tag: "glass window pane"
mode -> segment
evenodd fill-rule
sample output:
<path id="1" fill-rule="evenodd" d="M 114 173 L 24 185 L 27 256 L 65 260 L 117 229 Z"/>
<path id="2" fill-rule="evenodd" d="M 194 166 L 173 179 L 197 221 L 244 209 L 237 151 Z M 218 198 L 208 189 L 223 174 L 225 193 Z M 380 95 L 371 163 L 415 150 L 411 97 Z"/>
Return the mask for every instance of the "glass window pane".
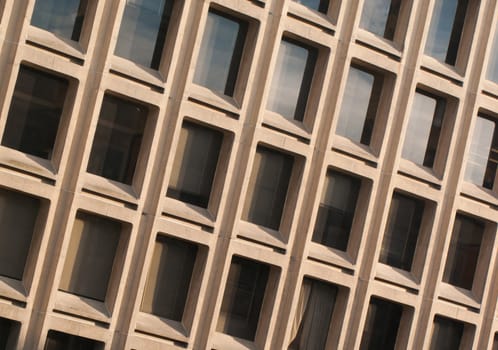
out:
<path id="1" fill-rule="evenodd" d="M 430 350 L 452 350 L 459 349 L 464 330 L 464 323 L 444 317 L 437 315 L 434 320 L 434 326 L 431 343 Z"/>
<path id="2" fill-rule="evenodd" d="M 283 39 L 280 45 L 277 60 L 269 94 L 267 108 L 272 111 L 278 113 L 287 118 L 302 121 L 305 113 L 308 96 L 314 72 L 317 55 L 317 50 L 287 39 Z"/>
<path id="3" fill-rule="evenodd" d="M 496 139 L 496 123 L 486 118 L 481 117 L 477 117 L 473 132 L 472 139 L 468 156 L 466 172 L 465 173 L 465 180 L 480 186 L 484 186 L 486 182 L 492 185 L 488 188 L 492 188 L 496 172 L 496 161 L 498 161 L 498 156 L 495 160 L 495 164 L 490 156 L 493 148 L 497 148 L 498 143 L 493 144 L 494 139 Z M 489 175 L 489 179 L 486 179 L 488 166 L 488 162 L 494 164 L 494 171 Z"/>
<path id="4" fill-rule="evenodd" d="M 20 323 L 9 319 L 0 318 L 0 349 L 4 349 L 7 350 L 16 348 L 17 341 L 19 334 Z"/>
<path id="5" fill-rule="evenodd" d="M 385 38 L 393 41 L 397 19 L 398 17 L 401 0 L 365 0 L 363 7 L 360 27 Z"/>
<path id="6" fill-rule="evenodd" d="M 247 30 L 247 24 L 243 22 L 211 9 L 208 14 L 194 77 L 194 82 L 198 84 L 206 87 L 216 92 L 230 96 L 233 95 L 244 45 L 245 38 Z"/>
<path id="7" fill-rule="evenodd" d="M 199 126 L 189 122 L 184 122 L 182 128 L 169 186 L 167 192 L 167 196 L 192 204 L 202 207 L 207 208 L 220 153 L 223 137 L 222 132 L 212 129 Z"/>
<path id="8" fill-rule="evenodd" d="M 498 83 L 498 26 L 495 30 L 493 44 L 492 42 L 490 56 L 487 69 L 487 73 L 486 75 L 487 79 L 494 81 L 496 83 Z"/>
<path id="9" fill-rule="evenodd" d="M 346 251 L 353 222 L 356 205 L 361 184 L 361 180 L 344 174 L 333 171 L 327 175 L 326 187 L 322 194 L 321 199 L 313 234 L 313 241 L 339 250 Z"/>
<path id="10" fill-rule="evenodd" d="M 88 0 L 36 0 L 31 22 L 32 25 L 46 30 L 52 32 L 65 38 L 71 39 L 75 41 L 79 40 L 87 5 Z"/>
<path id="11" fill-rule="evenodd" d="M 379 261 L 385 264 L 408 271 L 410 272 L 414 255 L 422 219 L 424 207 L 424 202 L 420 200 L 397 193 L 395 193 L 393 197 L 390 209 L 386 231 L 384 237 Z"/>
<path id="12" fill-rule="evenodd" d="M 293 0 L 309 8 L 326 14 L 329 6 L 329 1 L 327 0 Z"/>
<path id="13" fill-rule="evenodd" d="M 163 49 L 173 6 L 173 0 L 127 0 L 126 3 L 115 50 L 116 55 L 126 58 L 140 65 L 154 69 L 158 69 L 160 64 Z"/>
<path id="14" fill-rule="evenodd" d="M 116 181 L 131 185 L 133 178 L 145 128 L 148 111 L 147 107 L 109 95 L 106 95 L 103 100 L 102 107 L 100 113 L 87 169 L 88 172 Z"/>
<path id="15" fill-rule="evenodd" d="M 395 349 L 396 341 L 400 322 L 403 311 L 403 306 L 399 304 L 374 297 L 372 297 L 369 306 L 362 337 L 360 348 L 360 350 L 374 350 L 379 349 L 386 350 Z"/>
<path id="16" fill-rule="evenodd" d="M 52 330 L 51 329 L 48 333 L 45 345 L 44 350 L 69 350 L 67 349 L 76 350 L 102 350 L 104 345 L 103 343 L 94 340 L 64 333 Z"/>
<path id="17" fill-rule="evenodd" d="M 237 337 L 253 341 L 258 327 L 259 317 L 263 302 L 270 269 L 268 265 L 235 256 L 232 260 L 223 298 L 221 309 L 217 325 L 217 331 L 221 332 Z"/>
<path id="18" fill-rule="evenodd" d="M 78 213 L 75 219 L 70 241 L 67 252 L 63 271 L 59 289 L 63 290 L 67 292 L 101 301 L 105 301 L 108 285 L 112 270 L 122 227 L 121 223 L 101 217 L 84 213 Z"/>
<path id="19" fill-rule="evenodd" d="M 153 255 L 148 275 L 141 307 L 142 312 L 151 313 L 161 317 L 181 322 L 188 294 L 197 251 L 197 246 L 187 242 L 167 237 L 158 237 L 156 241 Z"/>
<path id="20" fill-rule="evenodd" d="M 0 189 L 0 275 L 19 280 L 22 280 L 25 267 L 40 206 L 40 200 L 15 192 L 3 189 Z"/>
<path id="21" fill-rule="evenodd" d="M 293 158 L 287 155 L 264 147 L 258 146 L 256 153 L 248 191 L 248 196 L 246 204 L 244 219 L 256 224 L 264 226 L 275 230 L 279 229 L 281 219 L 284 207 L 293 166 Z"/>
<path id="22" fill-rule="evenodd" d="M 2 141 L 2 145 L 36 156 L 47 159 L 51 159 L 62 112 L 69 84 L 67 80 L 21 65 L 19 72 L 7 119 Z"/>

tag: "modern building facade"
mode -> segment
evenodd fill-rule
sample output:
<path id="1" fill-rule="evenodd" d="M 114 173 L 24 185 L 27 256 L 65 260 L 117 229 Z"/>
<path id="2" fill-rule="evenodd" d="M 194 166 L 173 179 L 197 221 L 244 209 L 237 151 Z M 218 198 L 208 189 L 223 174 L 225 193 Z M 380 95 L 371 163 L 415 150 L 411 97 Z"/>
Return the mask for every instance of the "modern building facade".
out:
<path id="1" fill-rule="evenodd" d="M 198 350 L 445 349 L 498 350 L 498 239 L 498 0 L 0 0 L 0 349 L 194 349 Z"/>

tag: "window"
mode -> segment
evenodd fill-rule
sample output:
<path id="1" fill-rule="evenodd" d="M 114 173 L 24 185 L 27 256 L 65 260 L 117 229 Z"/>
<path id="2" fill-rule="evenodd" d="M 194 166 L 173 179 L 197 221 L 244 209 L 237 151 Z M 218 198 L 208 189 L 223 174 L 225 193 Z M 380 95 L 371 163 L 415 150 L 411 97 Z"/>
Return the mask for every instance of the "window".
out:
<path id="1" fill-rule="evenodd" d="M 361 341 L 360 350 L 367 350 L 382 349 L 384 350 L 395 349 L 396 342 L 399 330 L 403 312 L 403 306 L 393 302 L 378 298 L 372 296 L 369 306 Z"/>
<path id="2" fill-rule="evenodd" d="M 435 58 L 440 61 L 451 65 L 455 65 L 457 58 L 458 51 L 466 19 L 466 15 L 469 2 L 468 0 L 436 0 L 433 12 L 428 36 L 425 49 L 425 53 Z"/>
<path id="3" fill-rule="evenodd" d="M 434 321 L 434 326 L 433 330 L 431 343 L 430 350 L 451 350 L 460 349 L 460 346 L 464 332 L 465 324 L 461 322 L 448 318 L 436 315 Z"/>
<path id="4" fill-rule="evenodd" d="M 41 28 L 68 39 L 75 41 L 79 41 L 82 29 L 88 2 L 88 0 L 36 0 L 34 9 L 31 21 L 31 25 Z"/>
<path id="5" fill-rule="evenodd" d="M 229 96 L 233 96 L 238 74 L 248 27 L 247 23 L 227 15 L 215 10 L 211 9 L 208 14 L 201 45 L 194 77 L 195 83 L 206 87 L 216 92 Z"/>
<path id="6" fill-rule="evenodd" d="M 487 115 L 480 114 L 476 120 L 469 152 L 465 176 L 465 180 L 475 184 L 492 190 L 494 186 L 498 161 L 498 130 L 496 121 Z"/>
<path id="7" fill-rule="evenodd" d="M 281 42 L 278 54 L 269 94 L 267 106 L 269 110 L 280 114 L 288 119 L 294 120 L 303 121 L 309 94 L 313 78 L 318 53 L 317 49 L 300 43 L 292 39 L 284 38 Z"/>
<path id="8" fill-rule="evenodd" d="M 486 74 L 486 78 L 496 83 L 498 83 L 498 26 L 495 30 L 493 43 L 492 43 L 491 47 L 490 56 L 489 60 Z"/>
<path id="9" fill-rule="evenodd" d="M 258 262 L 235 256 L 232 259 L 217 325 L 217 331 L 225 333 L 229 335 L 253 341 L 255 337 L 257 329 L 270 270 L 269 266 Z"/>
<path id="10" fill-rule="evenodd" d="M 424 208 L 424 201 L 398 193 L 394 193 L 392 200 L 387 224 L 382 245 L 379 261 L 385 264 L 408 271 L 412 270 L 411 269 L 421 225 Z"/>
<path id="11" fill-rule="evenodd" d="M 28 256 L 40 206 L 40 200 L 12 191 L 0 188 L 0 275 L 18 280 L 22 280 Z"/>
<path id="12" fill-rule="evenodd" d="M 60 122 L 69 82 L 65 79 L 21 65 L 19 72 L 2 139 L 2 145 L 42 158 L 51 159 Z"/>
<path id="13" fill-rule="evenodd" d="M 165 318 L 181 322 L 183 315 L 187 299 L 198 248 L 193 244 L 173 238 L 158 236 L 155 245 L 141 306 L 141 311 L 149 313 Z"/>
<path id="14" fill-rule="evenodd" d="M 72 231 L 71 238 L 67 250 L 64 267 L 59 289 L 71 293 L 100 301 L 105 301 L 109 282 L 113 267 L 122 229 L 122 224 L 113 220 L 90 214 L 79 212 L 76 216 Z"/>
<path id="15" fill-rule="evenodd" d="M 350 236 L 361 183 L 360 179 L 335 171 L 329 171 L 327 175 L 325 188 L 322 195 L 313 234 L 313 241 L 339 250 L 346 251 Z"/>
<path id="16" fill-rule="evenodd" d="M 493 346 L 493 350 L 498 350 L 498 333 L 495 333 L 494 338 Z"/>
<path id="17" fill-rule="evenodd" d="M 44 350 L 65 350 L 69 349 L 74 350 L 103 350 L 104 347 L 104 343 L 78 336 L 64 333 L 52 330 L 51 329 L 48 333 L 45 345 Z"/>
<path id="18" fill-rule="evenodd" d="M 326 346 L 330 325 L 338 291 L 338 287 L 334 285 L 309 278 L 304 278 L 301 290 L 298 304 L 292 328 L 291 342 L 288 349 L 291 350 L 304 350 L 308 349 L 319 350 L 324 350 Z"/>
<path id="19" fill-rule="evenodd" d="M 0 349 L 12 350 L 17 348 L 17 342 L 19 334 L 20 327 L 20 323 L 4 318 L 0 318 Z"/>
<path id="20" fill-rule="evenodd" d="M 293 167 L 294 159 L 290 156 L 262 146 L 258 146 L 256 152 L 254 163 L 248 190 L 248 195 L 244 213 L 244 219 L 258 225 L 264 226 L 275 230 L 279 229 L 284 208 Z"/>
<path id="21" fill-rule="evenodd" d="M 109 95 L 105 95 L 100 113 L 87 169 L 88 172 L 116 181 L 131 185 L 133 179 L 140 150 L 148 113 L 148 108 L 142 105 Z"/>
<path id="22" fill-rule="evenodd" d="M 327 13 L 327 12 L 329 5 L 329 1 L 327 0 L 293 0 L 309 8 L 317 11 L 323 13 Z"/>
<path id="23" fill-rule="evenodd" d="M 393 40 L 395 34 L 396 26 L 400 10 L 401 0 L 365 0 L 363 7 L 361 19 L 360 23 L 360 27 L 389 40 Z"/>
<path id="24" fill-rule="evenodd" d="M 446 105 L 446 100 L 442 98 L 418 90 L 415 94 L 402 152 L 402 157 L 420 165 L 431 168 L 434 164 L 440 136 Z"/>
<path id="25" fill-rule="evenodd" d="M 182 127 L 178 146 L 167 194 L 170 197 L 205 208 L 208 207 L 209 200 L 215 175 L 223 139 L 223 133 L 219 131 L 198 125 L 185 121 Z"/>
<path id="26" fill-rule="evenodd" d="M 355 142 L 366 145 L 370 145 L 372 135 L 376 116 L 382 91 L 384 80 L 383 76 L 377 73 L 373 73 L 357 66 L 351 66 L 349 71 L 348 78 L 344 94 L 339 118 L 336 130 L 337 134 L 348 138 Z"/>
<path id="27" fill-rule="evenodd" d="M 143 66 L 158 70 L 160 64 L 166 36 L 172 12 L 173 4 L 173 0 L 127 0 L 126 3 L 115 49 L 115 54 Z"/>
<path id="28" fill-rule="evenodd" d="M 454 224 L 443 277 L 444 282 L 472 291 L 474 277 L 478 263 L 479 255 L 484 234 L 485 223 L 476 219 L 461 214 L 457 214 Z"/>

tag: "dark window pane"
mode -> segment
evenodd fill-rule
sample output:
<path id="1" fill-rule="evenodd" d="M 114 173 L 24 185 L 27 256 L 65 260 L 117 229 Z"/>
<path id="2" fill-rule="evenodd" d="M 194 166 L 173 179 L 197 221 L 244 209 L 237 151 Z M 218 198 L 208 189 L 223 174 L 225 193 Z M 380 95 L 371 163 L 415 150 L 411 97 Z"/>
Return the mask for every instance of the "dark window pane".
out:
<path id="1" fill-rule="evenodd" d="M 104 98 L 94 139 L 87 169 L 88 172 L 113 180 L 127 184 L 132 184 L 132 182 L 144 132 L 148 110 L 145 106 L 127 101 L 107 94 Z"/>
<path id="2" fill-rule="evenodd" d="M 348 138 L 356 142 L 368 145 L 370 144 L 374 124 L 383 84 L 383 76 L 371 73 L 357 67 L 351 66 L 342 103 L 341 110 L 336 130 L 337 134 Z"/>
<path id="3" fill-rule="evenodd" d="M 372 297 L 370 303 L 364 328 L 360 348 L 360 350 L 376 350 L 380 349 L 384 350 L 395 349 L 396 341 L 400 322 L 403 311 L 403 307 L 402 305 L 378 298 Z"/>
<path id="4" fill-rule="evenodd" d="M 365 0 L 363 7 L 360 27 L 389 40 L 393 40 L 401 2 L 401 0 Z"/>
<path id="5" fill-rule="evenodd" d="M 223 137 L 222 132 L 199 126 L 189 122 L 184 122 L 182 128 L 169 186 L 167 192 L 167 196 L 192 204 L 202 207 L 207 208 L 221 148 Z"/>
<path id="6" fill-rule="evenodd" d="M 270 270 L 269 266 L 261 263 L 239 257 L 233 257 L 224 294 L 217 326 L 217 331 L 248 340 L 254 340 L 259 321 L 259 317 L 262 305 Z"/>
<path id="7" fill-rule="evenodd" d="M 196 67 L 194 78 L 194 82 L 198 84 L 225 95 L 232 96 L 234 92 L 236 82 L 247 30 L 247 23 L 238 20 L 214 10 L 210 10 L 208 14 L 207 20 Z"/>
<path id="8" fill-rule="evenodd" d="M 443 281 L 465 289 L 471 290 L 477 265 L 479 254 L 484 232 L 485 224 L 473 218 L 457 214 L 454 225 L 449 248 L 443 277 Z"/>
<path id="9" fill-rule="evenodd" d="M 158 69 L 160 64 L 163 49 L 173 6 L 173 0 L 127 0 L 126 3 L 115 50 L 115 54 L 128 59 L 140 65 L 154 69 Z"/>
<path id="10" fill-rule="evenodd" d="M 51 159 L 68 86 L 67 80 L 21 65 L 19 72 L 13 96 L 8 115 L 2 142 L 4 146 L 46 159 Z"/>
<path id="11" fill-rule="evenodd" d="M 32 237 L 40 205 L 40 201 L 38 199 L 4 189 L 0 189 L 0 275 L 6 276 L 18 280 L 22 280 L 25 267 L 32 239 Z"/>
<path id="12" fill-rule="evenodd" d="M 280 45 L 277 60 L 269 94 L 267 108 L 272 111 L 278 113 L 287 118 L 302 121 L 305 113 L 309 93 L 313 77 L 318 52 L 317 49 L 310 47 L 289 39 L 283 39 Z"/>
<path id="13" fill-rule="evenodd" d="M 353 221 L 356 205 L 361 184 L 361 180 L 335 171 L 330 171 L 327 176 L 326 186 L 322 195 L 313 234 L 313 241 L 337 249 L 345 251 L 348 243 Z"/>
<path id="14" fill-rule="evenodd" d="M 35 6 L 31 20 L 32 25 L 46 30 L 52 32 L 65 38 L 71 39 L 75 41 L 79 40 L 87 5 L 88 0 L 36 0 Z"/>
<path id="15" fill-rule="evenodd" d="M 410 271 L 414 255 L 422 219 L 424 208 L 424 201 L 396 193 L 395 193 L 392 200 L 389 215 L 386 231 L 384 237 L 379 261 L 388 265 L 405 270 Z"/>
<path id="16" fill-rule="evenodd" d="M 436 316 L 434 320 L 434 326 L 431 343 L 430 350 L 452 350 L 459 349 L 464 329 L 464 323 L 444 317 L 440 316 Z"/>
<path id="17" fill-rule="evenodd" d="M 467 10 L 468 0 L 436 0 L 435 5 L 425 49 L 425 53 L 443 62 L 453 65 L 455 64 Z"/>
<path id="18" fill-rule="evenodd" d="M 403 158 L 410 160 L 417 164 L 429 167 L 433 167 L 436 156 L 446 103 L 444 99 L 430 95 L 420 91 L 416 91 L 414 99 L 412 109 L 406 133 L 402 154 Z"/>
<path id="19" fill-rule="evenodd" d="M 275 230 L 279 229 L 281 219 L 284 207 L 293 166 L 293 157 L 264 147 L 258 146 L 256 153 L 248 191 L 248 196 L 245 211 L 244 219 L 256 224 L 268 227 Z"/>
<path id="20" fill-rule="evenodd" d="M 318 11 L 322 13 L 327 13 L 329 5 L 329 0 L 293 0 L 311 9 Z"/>
<path id="21" fill-rule="evenodd" d="M 109 281 L 113 267 L 121 232 L 122 226 L 119 222 L 101 217 L 79 212 L 76 217 L 73 228 L 69 245 L 67 250 L 63 272 L 59 288 L 67 292 L 101 301 L 105 300 Z"/>
<path id="22" fill-rule="evenodd" d="M 52 330 L 51 329 L 48 333 L 44 349 L 45 350 L 99 350 L 103 349 L 104 345 L 103 343 L 94 340 L 64 333 Z"/>
<path id="23" fill-rule="evenodd" d="M 198 250 L 196 245 L 179 240 L 167 237 L 158 237 L 156 241 L 153 255 L 148 275 L 144 294 L 141 305 L 141 311 L 154 314 L 158 316 L 181 322 L 187 298 L 196 256 Z"/>
<path id="24" fill-rule="evenodd" d="M 310 349 L 317 350 L 324 350 L 325 348 L 338 290 L 337 286 L 305 277 L 301 290 L 300 297 L 292 330 L 291 341 L 289 346 L 289 350 L 306 350 Z"/>
<path id="25" fill-rule="evenodd" d="M 10 350 L 11 349 L 16 349 L 17 342 L 19 334 L 20 323 L 4 318 L 0 318 L 0 349 Z"/>

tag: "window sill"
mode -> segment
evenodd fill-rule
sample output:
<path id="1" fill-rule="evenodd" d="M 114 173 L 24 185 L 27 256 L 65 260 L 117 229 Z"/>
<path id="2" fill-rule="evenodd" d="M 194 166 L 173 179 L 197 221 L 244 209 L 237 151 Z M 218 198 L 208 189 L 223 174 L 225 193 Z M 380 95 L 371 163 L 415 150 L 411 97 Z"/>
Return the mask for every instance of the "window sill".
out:
<path id="1" fill-rule="evenodd" d="M 491 95 L 493 98 L 498 99 L 498 82 L 496 82 L 489 80 L 483 80 L 482 84 L 482 88 L 483 92 L 487 94 L 487 95 Z"/>
<path id="2" fill-rule="evenodd" d="M 108 324 L 109 324 L 111 315 L 104 302 L 99 301 L 75 295 L 62 291 L 58 291 L 54 308 L 54 310 L 59 311 L 73 315 L 90 319 Z"/>
<path id="3" fill-rule="evenodd" d="M 188 221 L 200 224 L 201 225 L 209 227 L 214 227 L 215 223 L 215 218 L 211 214 L 208 209 L 203 208 L 177 200 L 172 198 L 166 197 L 164 201 L 163 208 L 163 212 L 179 218 L 183 218 Z"/>
<path id="4" fill-rule="evenodd" d="M 498 206 L 498 201 L 497 194 L 490 190 L 468 182 L 463 182 L 461 189 L 461 194 L 476 200 L 485 202 L 494 206 Z"/>
<path id="5" fill-rule="evenodd" d="M 356 41 L 363 45 L 370 46 L 374 48 L 391 56 L 393 56 L 399 59 L 402 57 L 402 47 L 394 42 L 378 36 L 366 30 L 359 28 L 357 34 Z"/>
<path id="6" fill-rule="evenodd" d="M 308 257 L 325 263 L 343 268 L 350 270 L 354 270 L 355 266 L 352 258 L 347 253 L 315 242 L 311 242 Z"/>
<path id="7" fill-rule="evenodd" d="M 27 300 L 27 293 L 22 281 L 17 280 L 4 276 L 0 276 L 0 296 L 9 299 L 24 302 L 24 304 Z"/>
<path id="8" fill-rule="evenodd" d="M 144 82 L 148 84 L 162 88 L 165 82 L 165 80 L 159 71 L 142 66 L 138 65 L 137 64 L 126 59 L 118 56 L 113 56 L 111 62 L 110 69 L 124 76 L 132 78 L 139 81 Z"/>
<path id="9" fill-rule="evenodd" d="M 400 163 L 399 167 L 398 172 L 399 173 L 413 177 L 423 181 L 424 182 L 434 185 L 440 188 L 442 184 L 440 179 L 436 175 L 432 169 L 421 166 L 410 161 L 405 159 L 400 159 Z"/>
<path id="10" fill-rule="evenodd" d="M 152 335 L 156 335 L 162 338 L 166 338 L 184 343 L 188 343 L 189 339 L 187 335 L 187 331 L 181 323 L 174 321 L 162 318 L 151 314 L 140 312 L 137 316 L 136 330 Z"/>
<path id="11" fill-rule="evenodd" d="M 239 236 L 255 241 L 260 242 L 266 245 L 280 249 L 286 249 L 286 241 L 281 233 L 278 231 L 248 222 L 241 220 L 239 223 L 239 229 L 238 236 Z"/>
<path id="12" fill-rule="evenodd" d="M 463 305 L 476 309 L 480 309 L 481 305 L 478 299 L 475 295 L 473 295 L 472 291 L 467 290 L 442 282 L 441 284 L 440 293 L 439 297 L 449 301 L 452 301 L 457 303 Z"/>
<path id="13" fill-rule="evenodd" d="M 246 350 L 258 350 L 258 348 L 253 342 L 243 339 L 224 334 L 222 333 L 216 332 L 213 337 L 213 341 L 211 347 L 211 348 L 215 349 Z"/>
<path id="14" fill-rule="evenodd" d="M 29 29 L 27 37 L 27 41 L 32 42 L 51 51 L 55 51 L 63 54 L 64 55 L 76 58 L 82 61 L 85 59 L 85 54 L 83 49 L 78 42 L 73 41 L 69 39 L 62 38 L 52 33 L 37 27 L 31 26 Z"/>
<path id="15" fill-rule="evenodd" d="M 128 185 L 115 181 L 107 179 L 91 173 L 86 173 L 84 176 L 84 183 L 83 188 L 88 191 L 110 197 L 118 200 L 136 205 L 138 196 L 134 190 L 132 186 Z"/>
<path id="16" fill-rule="evenodd" d="M 461 84 L 464 78 L 463 73 L 459 71 L 457 67 L 446 64 L 439 61 L 432 57 L 428 56 L 423 56 L 421 62 L 421 66 L 427 70 L 435 73 L 444 77 L 448 78 Z"/>
<path id="17" fill-rule="evenodd" d="M 336 32 L 336 26 L 333 24 L 331 19 L 326 14 L 318 12 L 292 0 L 289 4 L 288 14 L 292 16 L 305 21 L 332 32 Z"/>
<path id="18" fill-rule="evenodd" d="M 376 269 L 376 278 L 382 280 L 401 286 L 414 290 L 418 290 L 420 281 L 418 281 L 414 275 L 410 272 L 384 264 L 379 262 Z"/>
<path id="19" fill-rule="evenodd" d="M 266 111 L 263 122 L 263 125 L 267 125 L 272 128 L 277 129 L 289 134 L 296 136 L 300 138 L 309 140 L 312 137 L 310 132 L 304 123 L 296 120 L 291 120 L 279 114 L 270 111 Z"/>
<path id="20" fill-rule="evenodd" d="M 354 142 L 349 139 L 342 136 L 336 134 L 333 141 L 333 149 L 339 150 L 343 153 L 345 153 L 364 160 L 372 163 L 377 164 L 378 158 L 373 154 L 371 149 L 368 146 Z"/>
<path id="21" fill-rule="evenodd" d="M 4 146 L 0 146 L 0 163 L 10 167 L 18 169 L 24 172 L 39 176 L 45 178 L 55 181 L 56 179 L 56 174 L 55 169 L 50 160 L 45 159 L 30 155 Z"/>
<path id="22" fill-rule="evenodd" d="M 188 94 L 191 99 L 201 102 L 214 107 L 214 108 L 229 112 L 238 116 L 240 113 L 240 109 L 241 107 L 234 98 L 217 93 L 209 89 L 199 85 L 193 83 L 190 88 L 190 92 Z"/>

